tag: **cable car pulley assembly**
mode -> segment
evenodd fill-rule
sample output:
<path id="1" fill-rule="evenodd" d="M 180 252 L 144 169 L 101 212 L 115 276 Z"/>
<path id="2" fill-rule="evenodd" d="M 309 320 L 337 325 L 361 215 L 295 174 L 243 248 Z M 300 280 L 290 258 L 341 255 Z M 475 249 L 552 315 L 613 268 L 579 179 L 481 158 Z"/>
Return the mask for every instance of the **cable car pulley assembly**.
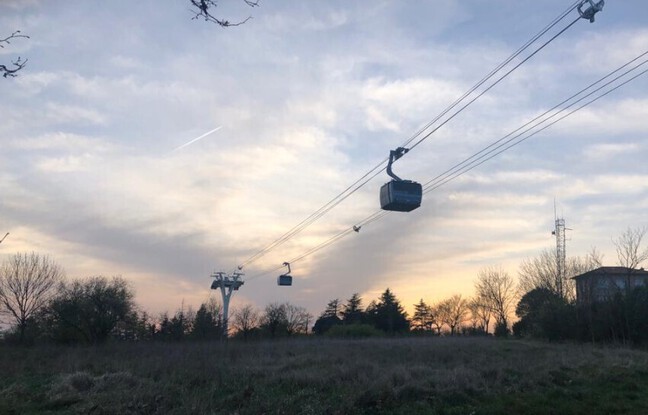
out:
<path id="1" fill-rule="evenodd" d="M 380 197 L 381 209 L 391 211 L 409 212 L 417 208 L 421 205 L 422 195 L 422 184 L 409 180 L 404 180 L 394 174 L 392 170 L 392 163 L 397 160 L 410 150 L 403 147 L 399 147 L 395 150 L 391 150 L 388 164 L 386 169 L 387 173 L 393 180 L 383 185 L 380 190 Z"/>
<path id="2" fill-rule="evenodd" d="M 577 7 L 580 16 L 585 19 L 590 21 L 592 24 L 595 20 L 595 14 L 600 11 L 601 11 L 604 5 L 604 0 L 601 0 L 595 3 L 593 0 L 582 0 Z M 583 6 L 588 3 L 590 5 L 587 9 L 583 11 Z"/>

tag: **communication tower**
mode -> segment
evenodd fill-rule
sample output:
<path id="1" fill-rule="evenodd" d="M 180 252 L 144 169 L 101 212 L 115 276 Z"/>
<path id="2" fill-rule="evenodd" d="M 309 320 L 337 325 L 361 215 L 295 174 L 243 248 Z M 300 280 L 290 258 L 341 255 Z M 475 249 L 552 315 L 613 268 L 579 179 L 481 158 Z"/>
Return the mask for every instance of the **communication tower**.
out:
<path id="1" fill-rule="evenodd" d="M 556 255 L 557 277 L 557 289 L 561 296 L 564 294 L 563 287 L 563 283 L 565 276 L 566 252 L 565 218 L 561 218 L 555 217 L 555 229 L 551 232 L 556 238 Z"/>
<path id="2" fill-rule="evenodd" d="M 229 307 L 229 302 L 233 291 L 239 290 L 239 288 L 245 283 L 240 277 L 245 274 L 238 272 L 234 272 L 228 275 L 224 272 L 214 272 L 211 276 L 214 280 L 211 285 L 211 289 L 220 289 L 222 295 L 223 307 L 223 325 L 224 329 L 223 334 L 226 339 L 228 332 L 228 321 L 229 317 L 228 313 Z"/>

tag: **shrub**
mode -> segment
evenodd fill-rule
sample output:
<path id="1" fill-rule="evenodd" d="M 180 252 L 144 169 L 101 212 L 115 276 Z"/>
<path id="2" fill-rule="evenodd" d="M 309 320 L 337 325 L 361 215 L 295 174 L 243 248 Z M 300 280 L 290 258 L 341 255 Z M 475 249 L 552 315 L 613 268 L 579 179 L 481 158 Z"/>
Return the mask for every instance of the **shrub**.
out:
<path id="1" fill-rule="evenodd" d="M 360 338 L 377 337 L 385 335 L 381 330 L 377 329 L 371 325 L 365 324 L 351 324 L 349 325 L 338 325 L 333 327 L 326 332 L 326 336 L 332 337 L 351 338 Z"/>

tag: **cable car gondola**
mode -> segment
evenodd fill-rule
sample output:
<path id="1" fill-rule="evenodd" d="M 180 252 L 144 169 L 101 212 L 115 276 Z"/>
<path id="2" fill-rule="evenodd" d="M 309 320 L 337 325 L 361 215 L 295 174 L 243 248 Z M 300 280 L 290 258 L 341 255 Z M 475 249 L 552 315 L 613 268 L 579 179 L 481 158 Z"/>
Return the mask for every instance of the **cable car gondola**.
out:
<path id="1" fill-rule="evenodd" d="M 384 184 L 380 190 L 380 197 L 381 209 L 391 211 L 409 212 L 421 206 L 422 197 L 422 184 L 413 181 L 401 179 L 392 172 L 392 163 L 410 150 L 400 147 L 395 150 L 391 150 L 387 170 L 388 175 L 394 179 L 389 182 Z"/>
<path id="2" fill-rule="evenodd" d="M 292 286 L 292 277 L 293 276 L 289 275 L 291 271 L 289 262 L 284 262 L 283 265 L 288 267 L 288 272 L 277 277 L 277 285 L 280 286 Z"/>

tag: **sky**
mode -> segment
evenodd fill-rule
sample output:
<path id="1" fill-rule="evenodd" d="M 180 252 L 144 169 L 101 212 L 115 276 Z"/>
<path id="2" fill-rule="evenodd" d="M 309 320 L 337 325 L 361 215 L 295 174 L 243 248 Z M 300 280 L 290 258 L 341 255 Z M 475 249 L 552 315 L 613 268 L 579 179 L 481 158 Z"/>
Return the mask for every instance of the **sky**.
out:
<path id="1" fill-rule="evenodd" d="M 0 65 L 21 56 L 29 61 L 17 78 L 0 78 L 0 234 L 11 233 L 0 246 L 0 261 L 17 252 L 34 251 L 54 258 L 70 278 L 120 275 L 132 284 L 138 304 L 153 314 L 199 304 L 209 298 L 212 271 L 230 271 L 313 213 L 386 157 L 573 3 L 565 0 L 529 1 L 498 0 L 356 1 L 341 0 L 296 2 L 262 0 L 253 9 L 241 1 L 221 0 L 214 15 L 235 22 L 253 17 L 241 26 L 225 28 L 194 17 L 188 1 L 88 1 L 0 0 L 0 38 L 18 29 L 30 39 L 17 39 L 0 50 Z M 304 231 L 243 269 L 245 284 L 232 298 L 232 307 L 287 302 L 304 307 L 317 316 L 332 298 L 347 299 L 357 291 L 367 303 L 389 287 L 409 311 L 420 298 L 432 303 L 456 293 L 470 297 L 479 270 L 497 265 L 516 278 L 520 262 L 554 246 L 554 211 L 567 222 L 567 256 L 584 256 L 595 246 L 608 266 L 617 264 L 612 240 L 628 228 L 648 227 L 648 74 L 641 77 L 465 174 L 426 194 L 420 208 L 409 213 L 393 213 L 292 264 L 293 287 L 277 287 L 276 273 L 261 274 L 299 256 L 379 210 L 378 191 L 390 178 L 383 172 Z M 608 0 L 593 24 L 583 18 L 393 165 L 398 176 L 425 183 L 648 49 L 648 10 L 640 0 Z M 558 27 L 564 27 L 579 16 L 575 9 Z"/>

